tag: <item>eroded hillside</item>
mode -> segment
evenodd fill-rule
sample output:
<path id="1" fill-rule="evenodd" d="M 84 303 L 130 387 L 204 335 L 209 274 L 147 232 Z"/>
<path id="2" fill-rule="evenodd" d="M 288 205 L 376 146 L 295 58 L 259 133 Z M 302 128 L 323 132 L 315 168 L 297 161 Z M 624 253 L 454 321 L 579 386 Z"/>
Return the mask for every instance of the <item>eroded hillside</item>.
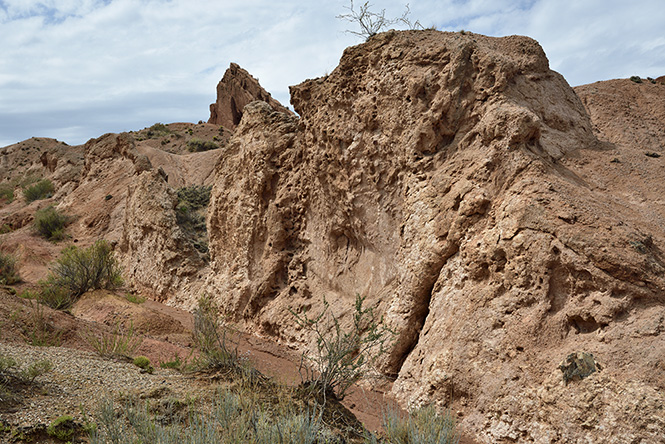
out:
<path id="1" fill-rule="evenodd" d="M 53 203 L 75 218 L 67 230 L 71 241 L 87 244 L 100 237 L 112 241 L 121 258 L 128 283 L 148 296 L 190 309 L 204 291 L 213 296 L 234 320 L 248 331 L 305 349 L 314 344 L 294 320 L 293 311 L 322 310 L 324 296 L 344 324 L 349 324 L 356 293 L 366 297 L 397 335 L 381 369 L 394 379 L 393 391 L 405 406 L 433 403 L 454 408 L 464 428 L 486 442 L 657 442 L 665 425 L 662 333 L 665 329 L 665 224 L 663 150 L 664 85 L 619 80 L 572 88 L 553 70 L 537 41 L 524 37 L 492 38 L 474 34 L 427 31 L 390 32 L 346 50 L 332 74 L 292 87 L 292 103 L 299 117 L 270 102 L 244 70 L 239 80 L 227 71 L 211 119 L 224 115 L 236 128 L 207 124 L 173 124 L 121 135 L 107 134 L 80 147 L 64 147 L 56 141 L 32 140 L 4 148 L 0 166 L 12 176 L 34 174 L 55 181 L 55 195 L 26 206 L 20 198 L 0 208 L 0 223 L 10 228 L 2 237 L 3 248 L 20 254 L 23 276 L 36 282 L 61 247 L 35 237 L 29 227 L 34 210 Z M 177 189 L 192 185 L 212 187 L 206 220 L 209 243 L 204 251 L 178 224 L 182 209 Z M 593 354 L 595 372 L 581 380 L 565 378 L 559 364 L 577 351 Z M 241 110 L 229 108 L 235 93 L 249 104 Z M 205 140 L 218 145 L 210 151 L 196 152 Z"/>

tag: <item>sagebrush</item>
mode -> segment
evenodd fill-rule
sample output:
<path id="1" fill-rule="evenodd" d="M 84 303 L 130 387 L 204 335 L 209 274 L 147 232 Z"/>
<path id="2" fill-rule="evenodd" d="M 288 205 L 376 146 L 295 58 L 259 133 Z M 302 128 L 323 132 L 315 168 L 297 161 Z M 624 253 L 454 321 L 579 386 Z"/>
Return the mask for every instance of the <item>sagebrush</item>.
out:
<path id="1" fill-rule="evenodd" d="M 91 246 L 85 249 L 81 249 L 71 246 L 63 250 L 60 257 L 55 261 L 46 280 L 41 283 L 41 300 L 54 308 L 66 308 L 86 291 L 96 289 L 109 289 L 114 288 L 122 284 L 121 270 L 108 242 L 101 240 L 96 242 Z M 53 301 L 58 302 L 58 307 L 53 307 Z"/>
<path id="2" fill-rule="evenodd" d="M 307 313 L 295 314 L 297 324 L 315 335 L 317 351 L 311 356 L 302 356 L 312 364 L 312 369 L 301 364 L 301 372 L 304 372 L 303 385 L 310 388 L 323 397 L 332 396 L 339 400 L 343 399 L 349 389 L 372 369 L 378 358 L 386 352 L 388 343 L 392 338 L 392 332 L 382 325 L 382 320 L 376 317 L 372 308 L 363 308 L 365 298 L 357 295 L 355 300 L 353 317 L 351 326 L 347 329 L 343 328 L 338 318 L 330 313 L 328 302 L 323 298 L 324 308 L 317 317 L 309 317 Z"/>
<path id="3" fill-rule="evenodd" d="M 59 241 L 65 238 L 64 228 L 70 220 L 67 216 L 52 206 L 39 210 L 35 214 L 34 221 L 35 231 L 43 237 L 48 240 L 55 242 Z"/>
<path id="4" fill-rule="evenodd" d="M 340 442 L 322 422 L 318 411 L 305 409 L 298 411 L 282 408 L 274 409 L 257 403 L 255 398 L 250 395 L 246 396 L 229 391 L 225 391 L 218 396 L 209 412 L 204 414 L 192 409 L 182 421 L 174 421 L 166 424 L 155 417 L 146 403 L 133 399 L 118 407 L 109 399 L 103 400 L 95 416 L 96 428 L 90 433 L 90 444 L 158 443 L 165 444 L 213 444 L 319 444 Z"/>
<path id="5" fill-rule="evenodd" d="M 43 179 L 32 185 L 28 186 L 23 189 L 23 192 L 26 202 L 30 202 L 43 199 L 48 198 L 52 196 L 55 190 L 53 183 L 47 179 Z"/>

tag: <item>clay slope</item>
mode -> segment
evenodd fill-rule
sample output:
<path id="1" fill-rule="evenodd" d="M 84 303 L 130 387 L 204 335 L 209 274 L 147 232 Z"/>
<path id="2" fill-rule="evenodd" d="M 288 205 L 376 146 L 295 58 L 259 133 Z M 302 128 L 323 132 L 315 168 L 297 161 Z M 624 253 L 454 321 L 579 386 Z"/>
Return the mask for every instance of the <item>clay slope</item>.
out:
<path id="1" fill-rule="evenodd" d="M 331 75 L 292 87 L 292 103 L 300 119 L 276 112 L 260 101 L 250 104 L 218 165 L 208 220 L 212 269 L 206 286 L 247 328 L 291 342 L 307 341 L 288 310 L 319 309 L 324 295 L 337 315 L 349 315 L 355 294 L 366 296 L 398 334 L 383 369 L 396 378 L 393 390 L 406 405 L 430 402 L 451 406 L 462 415 L 462 425 L 486 442 L 656 442 L 665 426 L 662 369 L 665 290 L 664 226 L 656 217 L 663 204 L 653 213 L 630 193 L 616 194 L 587 167 L 588 159 L 622 155 L 622 146 L 599 142 L 580 99 L 560 75 L 550 70 L 545 54 L 536 42 L 524 37 L 491 38 L 469 33 L 387 32 L 347 50 Z M 583 380 L 564 383 L 559 365 L 570 352 L 592 352 L 602 369 Z M 664 183 L 657 174 L 648 186 L 662 196 Z"/>
<path id="2" fill-rule="evenodd" d="M 220 126 L 205 124 L 174 124 L 162 127 L 162 132 L 156 136 L 146 129 L 136 133 L 106 134 L 81 146 L 70 147 L 51 139 L 32 139 L 2 148 L 0 167 L 8 175 L 3 184 L 16 184 L 15 199 L 9 204 L 0 201 L 0 226 L 4 227 L 0 239 L 3 250 L 15 254 L 19 260 L 19 272 L 25 281 L 33 285 L 47 274 L 49 264 L 66 245 L 86 246 L 99 239 L 109 240 L 122 258 L 127 283 L 156 299 L 190 290 L 192 279 L 200 282 L 191 291 L 196 292 L 202 281 L 199 274 L 207 265 L 204 255 L 197 251 L 176 221 L 177 188 L 194 185 L 207 185 L 212 181 L 211 172 L 223 149 L 192 153 L 187 150 L 189 141 L 214 139 L 222 147 L 229 135 L 221 136 Z M 59 244 L 48 242 L 34 233 L 32 222 L 36 211 L 52 204 L 71 219 L 66 229 L 67 239 Z M 22 196 L 21 183 L 27 177 L 51 179 L 56 189 L 53 196 L 27 205 Z"/>

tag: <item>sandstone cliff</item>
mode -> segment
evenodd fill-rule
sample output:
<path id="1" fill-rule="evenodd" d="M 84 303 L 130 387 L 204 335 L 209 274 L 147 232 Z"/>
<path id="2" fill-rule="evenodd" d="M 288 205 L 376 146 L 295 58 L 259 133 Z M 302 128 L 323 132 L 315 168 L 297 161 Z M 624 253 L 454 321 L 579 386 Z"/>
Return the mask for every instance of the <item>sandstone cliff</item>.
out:
<path id="1" fill-rule="evenodd" d="M 245 70 L 235 63 L 232 62 L 217 86 L 217 97 L 216 102 L 210 105 L 210 117 L 207 123 L 221 125 L 225 128 L 232 130 L 238 125 L 242 117 L 244 107 L 254 100 L 258 100 L 268 103 L 274 110 L 289 114 L 293 113 L 285 108 L 266 91 L 260 85 L 257 79 L 253 77 Z"/>
<path id="2" fill-rule="evenodd" d="M 367 296 L 397 332 L 397 340 L 382 369 L 396 378 L 393 390 L 404 404 L 415 405 L 430 402 L 452 406 L 463 415 L 462 424 L 487 442 L 629 442 L 640 439 L 653 442 L 665 425 L 661 377 L 665 351 L 660 343 L 665 299 L 664 225 L 629 193 L 616 195 L 587 167 L 589 157 L 608 163 L 621 147 L 597 140 L 583 103 L 560 75 L 550 70 L 546 56 L 535 41 L 522 37 L 490 38 L 470 33 L 386 32 L 347 50 L 331 75 L 292 87 L 292 104 L 301 118 L 297 120 L 258 102 L 247 107 L 225 155 L 219 160 L 208 219 L 212 262 L 207 287 L 247 328 L 291 342 L 307 341 L 288 310 L 320 309 L 324 294 L 337 315 L 349 314 L 355 293 Z M 558 364 L 576 350 L 593 353 L 603 369 L 580 381 L 565 384 Z M 664 181 L 653 180 L 649 185 L 662 195 Z"/>

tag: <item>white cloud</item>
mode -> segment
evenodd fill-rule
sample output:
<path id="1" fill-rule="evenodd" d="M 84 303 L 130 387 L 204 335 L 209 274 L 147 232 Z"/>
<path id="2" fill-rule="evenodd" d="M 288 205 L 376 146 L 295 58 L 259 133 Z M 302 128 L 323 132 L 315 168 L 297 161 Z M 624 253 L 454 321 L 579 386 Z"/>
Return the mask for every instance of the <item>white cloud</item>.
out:
<path id="1" fill-rule="evenodd" d="M 107 132 L 142 128 L 155 122 L 207 120 L 209 103 L 215 100 L 215 86 L 232 60 L 260 79 L 262 85 L 284 104 L 289 104 L 288 86 L 333 71 L 345 46 L 360 43 L 358 39 L 342 31 L 352 25 L 335 19 L 349 2 L 342 0 L 320 3 L 291 0 L 277 3 L 265 0 L 0 0 L 0 132 L 0 147 L 34 135 L 62 137 L 69 143 L 79 143 Z M 519 34 L 532 36 L 542 44 L 554 69 L 559 71 L 574 85 L 604 79 L 637 75 L 654 77 L 665 74 L 665 40 L 662 36 L 665 14 L 659 0 L 643 0 L 638 7 L 623 1 L 499 0 L 411 0 L 412 19 L 447 30 L 463 29 L 495 36 Z M 387 16 L 399 16 L 405 10 L 403 0 L 375 1 L 377 8 L 385 8 Z"/>

